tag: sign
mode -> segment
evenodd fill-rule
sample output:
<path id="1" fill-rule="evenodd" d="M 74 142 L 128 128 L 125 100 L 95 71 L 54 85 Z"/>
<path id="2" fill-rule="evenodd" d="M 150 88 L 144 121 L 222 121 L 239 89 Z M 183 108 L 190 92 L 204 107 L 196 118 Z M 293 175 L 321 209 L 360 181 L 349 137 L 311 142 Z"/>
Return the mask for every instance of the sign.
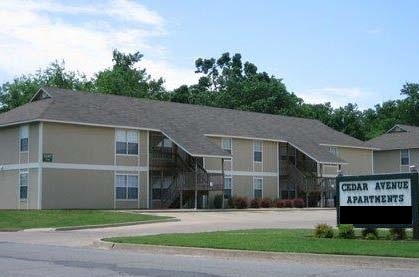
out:
<path id="1" fill-rule="evenodd" d="M 338 224 L 352 224 L 356 227 L 361 228 L 373 227 L 378 228 L 410 228 L 417 222 L 418 212 L 418 173 L 406 173 L 404 174 L 393 174 L 377 175 L 355 176 L 340 176 L 336 178 L 337 190 L 337 212 Z"/>
<path id="2" fill-rule="evenodd" d="M 44 153 L 43 156 L 43 162 L 52 162 L 53 160 L 53 154 L 49 153 Z"/>

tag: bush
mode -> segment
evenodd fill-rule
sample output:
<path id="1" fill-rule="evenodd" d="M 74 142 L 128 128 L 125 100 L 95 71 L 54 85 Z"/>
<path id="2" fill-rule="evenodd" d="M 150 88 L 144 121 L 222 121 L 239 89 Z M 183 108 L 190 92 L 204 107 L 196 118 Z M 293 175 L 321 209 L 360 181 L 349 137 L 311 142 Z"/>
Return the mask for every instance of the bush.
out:
<path id="1" fill-rule="evenodd" d="M 295 199 L 294 200 L 293 198 L 292 203 L 293 201 L 292 206 L 296 208 L 301 208 L 305 207 L 305 203 L 303 199 L 299 198 Z"/>
<path id="2" fill-rule="evenodd" d="M 284 199 L 280 201 L 283 201 L 283 207 L 292 208 L 293 206 L 293 201 L 289 199 Z"/>
<path id="3" fill-rule="evenodd" d="M 339 234 L 339 238 L 347 239 L 351 239 L 355 238 L 355 234 L 354 227 L 352 224 L 342 224 L 338 226 Z"/>
<path id="4" fill-rule="evenodd" d="M 374 239 L 374 238 L 371 238 L 374 236 L 375 238 L 376 239 L 378 239 L 378 232 L 376 228 L 364 228 L 361 232 L 361 234 L 364 239 Z M 369 236 L 369 238 L 366 237 Z"/>
<path id="5" fill-rule="evenodd" d="M 248 199 L 245 197 L 235 197 L 233 200 L 234 206 L 235 208 L 240 209 L 244 209 L 248 207 Z"/>
<path id="6" fill-rule="evenodd" d="M 263 198 L 260 203 L 260 207 L 265 208 L 269 208 L 273 206 L 273 202 L 272 199 L 265 197 L 267 198 Z"/>
<path id="7" fill-rule="evenodd" d="M 364 239 L 369 240 L 377 240 L 378 238 L 378 236 L 374 233 L 368 233 L 364 238 Z"/>
<path id="8" fill-rule="evenodd" d="M 280 208 L 282 208 L 282 203 L 280 199 L 274 199 L 273 202 L 273 207 Z"/>
<path id="9" fill-rule="evenodd" d="M 260 206 L 260 200 L 256 198 L 255 198 L 251 200 L 250 204 L 250 208 L 259 208 Z"/>
<path id="10" fill-rule="evenodd" d="M 228 199 L 227 204 L 227 208 L 235 208 L 234 202 L 232 197 L 231 197 L 229 198 Z"/>
<path id="11" fill-rule="evenodd" d="M 327 224 L 317 224 L 315 228 L 315 237 L 320 238 L 333 238 L 334 234 L 333 228 Z"/>
<path id="12" fill-rule="evenodd" d="M 394 228 L 390 229 L 390 239 L 393 240 L 403 240 L 407 238 L 406 230 L 403 228 Z"/>
<path id="13" fill-rule="evenodd" d="M 221 194 L 218 194 L 214 196 L 213 205 L 214 203 L 214 208 L 219 209 L 223 208 L 222 207 L 223 197 Z"/>

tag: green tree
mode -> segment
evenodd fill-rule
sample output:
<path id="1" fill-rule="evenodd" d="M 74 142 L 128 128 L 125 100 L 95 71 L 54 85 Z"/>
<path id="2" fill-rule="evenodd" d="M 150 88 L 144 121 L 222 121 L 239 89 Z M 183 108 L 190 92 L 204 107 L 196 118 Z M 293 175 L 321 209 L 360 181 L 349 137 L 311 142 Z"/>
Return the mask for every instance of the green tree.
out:
<path id="1" fill-rule="evenodd" d="M 219 59 L 211 58 L 204 59 L 200 58 L 195 61 L 196 73 L 202 74 L 197 84 L 188 87 L 183 86 L 173 91 L 171 97 L 172 101 L 205 105 L 228 108 L 276 114 L 281 114 L 294 115 L 303 101 L 292 93 L 288 92 L 282 80 L 265 72 L 258 72 L 257 66 L 252 63 L 248 62 L 243 63 L 241 55 L 237 53 L 232 56 L 227 52 L 222 54 Z"/>
<path id="2" fill-rule="evenodd" d="M 33 95 L 38 91 L 40 87 L 45 86 L 90 91 L 92 88 L 92 82 L 88 80 L 84 74 L 77 72 L 66 70 L 64 61 L 59 62 L 55 61 L 48 66 L 45 70 L 38 70 L 35 74 L 23 75 L 14 79 L 13 81 L 2 84 L 0 88 L 0 112 L 7 111 L 29 102 Z"/>
<path id="3" fill-rule="evenodd" d="M 164 80 L 160 78 L 156 80 L 152 79 L 150 75 L 147 74 L 146 69 L 142 69 L 136 67 L 143 57 L 143 55 L 138 52 L 131 54 L 124 54 L 115 49 L 113 52 L 113 67 L 100 71 L 96 74 L 94 83 L 95 91 L 105 93 L 135 97 L 148 98 L 152 98 L 164 100 L 168 98 L 168 96 L 163 86 Z"/>

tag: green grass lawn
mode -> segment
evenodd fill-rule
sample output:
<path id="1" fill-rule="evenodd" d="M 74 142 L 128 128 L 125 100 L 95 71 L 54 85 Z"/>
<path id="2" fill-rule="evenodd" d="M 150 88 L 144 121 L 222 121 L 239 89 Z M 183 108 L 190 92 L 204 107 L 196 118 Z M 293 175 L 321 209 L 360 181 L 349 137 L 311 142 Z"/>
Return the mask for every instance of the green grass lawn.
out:
<path id="1" fill-rule="evenodd" d="M 334 254 L 361 255 L 376 256 L 409 257 L 419 258 L 419 241 L 405 240 L 406 241 L 374 240 L 353 239 L 349 240 L 333 238 L 334 239 L 322 239 L 313 237 L 313 230 L 301 229 L 261 229 L 259 230 L 245 230 L 188 234 L 171 234 L 133 237 L 109 238 L 104 240 L 120 243 L 130 243 L 155 245 L 178 246 L 209 248 L 264 251 L 283 252 Z M 385 235 L 382 231 L 380 235 Z"/>
<path id="2" fill-rule="evenodd" d="M 40 211 L 24 210 L 4 210 L 0 212 L 0 231 L 15 230 L 34 228 L 53 228 L 75 226 L 97 225 L 145 221 L 168 218 L 150 215 L 142 214 L 109 211 L 91 210 L 44 210 Z"/>

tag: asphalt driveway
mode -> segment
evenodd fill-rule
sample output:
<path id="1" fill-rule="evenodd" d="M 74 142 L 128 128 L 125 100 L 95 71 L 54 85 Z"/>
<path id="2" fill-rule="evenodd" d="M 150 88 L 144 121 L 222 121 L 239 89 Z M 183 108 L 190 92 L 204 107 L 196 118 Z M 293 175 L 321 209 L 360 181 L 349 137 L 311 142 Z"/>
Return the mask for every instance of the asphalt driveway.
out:
<path id="1" fill-rule="evenodd" d="M 26 243 L 42 245 L 71 246 L 85 247 L 105 237 L 146 235 L 166 233 L 183 233 L 242 229 L 267 228 L 311 228 L 318 223 L 327 223 L 331 225 L 336 225 L 336 211 L 332 209 L 282 209 L 269 211 L 251 210 L 234 211 L 222 212 L 169 212 L 153 213 L 157 215 L 172 216 L 181 220 L 177 222 L 170 222 L 117 227 L 64 231 L 40 230 L 32 230 L 4 233 L 0 232 L 0 242 L 7 242 Z"/>

